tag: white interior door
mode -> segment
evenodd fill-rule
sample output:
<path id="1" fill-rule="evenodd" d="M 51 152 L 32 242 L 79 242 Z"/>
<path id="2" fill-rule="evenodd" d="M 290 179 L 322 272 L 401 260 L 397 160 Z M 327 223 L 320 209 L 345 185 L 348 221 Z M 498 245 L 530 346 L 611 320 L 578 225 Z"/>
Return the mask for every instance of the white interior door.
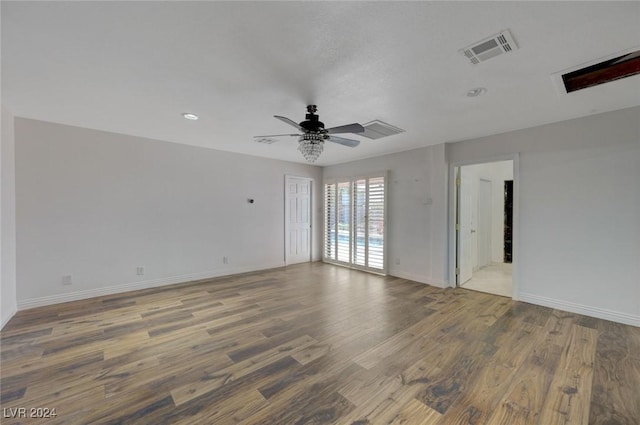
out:
<path id="1" fill-rule="evenodd" d="M 459 208 L 458 257 L 459 265 L 458 285 L 462 285 L 472 277 L 473 266 L 472 253 L 472 242 L 471 231 L 475 231 L 472 227 L 472 183 L 470 178 L 463 173 L 461 168 L 459 191 Z"/>
<path id="2" fill-rule="evenodd" d="M 490 265 L 492 253 L 491 244 L 492 222 L 492 182 L 481 178 L 479 182 L 478 199 L 478 218 L 477 239 L 478 267 L 481 268 Z"/>
<path id="3" fill-rule="evenodd" d="M 286 179 L 285 201 L 286 205 L 285 210 L 285 264 L 292 264 L 311 261 L 311 193 L 312 183 L 311 179 L 287 176 Z"/>

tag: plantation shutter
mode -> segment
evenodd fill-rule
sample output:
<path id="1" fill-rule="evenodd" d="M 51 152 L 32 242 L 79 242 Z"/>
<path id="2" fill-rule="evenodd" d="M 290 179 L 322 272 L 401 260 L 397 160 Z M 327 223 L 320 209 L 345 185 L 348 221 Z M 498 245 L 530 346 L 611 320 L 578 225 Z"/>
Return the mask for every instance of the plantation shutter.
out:
<path id="1" fill-rule="evenodd" d="M 336 227 L 336 184 L 326 184 L 325 187 L 325 233 L 324 237 L 325 241 L 325 250 L 324 255 L 326 259 L 337 260 L 336 251 L 336 242 L 337 238 Z"/>
<path id="2" fill-rule="evenodd" d="M 349 262 L 350 257 L 351 241 L 351 182 L 339 182 L 337 186 L 337 226 L 337 260 L 343 262 Z"/>
<path id="3" fill-rule="evenodd" d="M 384 174 L 352 179 L 340 179 L 335 182 L 325 183 L 325 235 L 324 260 L 378 272 L 385 272 L 385 199 L 386 195 L 385 184 L 386 179 Z"/>
<path id="4" fill-rule="evenodd" d="M 352 263 L 361 266 L 367 266 L 367 251 L 365 241 L 367 237 L 367 227 L 366 223 L 367 209 L 367 180 L 364 179 L 354 181 L 354 194 L 353 198 L 354 208 L 353 206 L 354 240 L 355 240 L 352 258 Z"/>
<path id="5" fill-rule="evenodd" d="M 368 215 L 368 241 L 367 245 L 368 249 L 368 254 L 367 256 L 368 262 L 367 266 L 376 269 L 384 269 L 384 247 L 385 237 L 384 233 L 385 207 L 385 181 L 384 177 L 375 177 L 368 180 Z"/>

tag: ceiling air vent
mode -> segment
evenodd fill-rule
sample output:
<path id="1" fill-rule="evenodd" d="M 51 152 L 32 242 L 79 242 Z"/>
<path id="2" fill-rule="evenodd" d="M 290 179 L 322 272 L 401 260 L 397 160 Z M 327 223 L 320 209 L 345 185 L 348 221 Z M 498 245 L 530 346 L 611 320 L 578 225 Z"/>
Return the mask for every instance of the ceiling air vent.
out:
<path id="1" fill-rule="evenodd" d="M 383 122 L 379 120 L 375 120 L 362 125 L 364 126 L 365 131 L 361 133 L 357 133 L 357 135 L 366 137 L 372 139 L 378 139 L 400 133 L 406 131 L 399 128 Z"/>
<path id="2" fill-rule="evenodd" d="M 458 51 L 461 53 L 474 65 L 502 54 L 511 52 L 519 48 L 508 29 L 500 32 L 494 35 Z"/>

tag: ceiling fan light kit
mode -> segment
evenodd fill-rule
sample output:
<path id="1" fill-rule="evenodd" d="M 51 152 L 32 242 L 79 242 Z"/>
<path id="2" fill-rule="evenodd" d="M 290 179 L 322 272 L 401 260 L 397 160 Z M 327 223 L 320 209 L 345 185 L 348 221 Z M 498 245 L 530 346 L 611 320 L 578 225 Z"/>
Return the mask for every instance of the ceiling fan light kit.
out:
<path id="1" fill-rule="evenodd" d="M 315 162 L 323 151 L 324 145 L 324 139 L 322 135 L 320 134 L 309 133 L 301 136 L 299 140 L 299 145 L 298 149 L 302 154 L 307 161 L 311 163 Z"/>

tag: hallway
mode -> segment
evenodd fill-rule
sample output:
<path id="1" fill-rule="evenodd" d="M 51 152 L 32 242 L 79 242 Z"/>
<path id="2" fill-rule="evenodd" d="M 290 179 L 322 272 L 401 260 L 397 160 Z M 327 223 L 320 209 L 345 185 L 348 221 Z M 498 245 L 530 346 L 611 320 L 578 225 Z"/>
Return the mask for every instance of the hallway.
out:
<path id="1" fill-rule="evenodd" d="M 512 299 L 513 293 L 513 277 L 512 279 L 513 265 L 510 263 L 491 263 L 491 264 L 473 273 L 472 278 L 463 284 L 461 288 L 474 290 L 508 297 Z"/>

